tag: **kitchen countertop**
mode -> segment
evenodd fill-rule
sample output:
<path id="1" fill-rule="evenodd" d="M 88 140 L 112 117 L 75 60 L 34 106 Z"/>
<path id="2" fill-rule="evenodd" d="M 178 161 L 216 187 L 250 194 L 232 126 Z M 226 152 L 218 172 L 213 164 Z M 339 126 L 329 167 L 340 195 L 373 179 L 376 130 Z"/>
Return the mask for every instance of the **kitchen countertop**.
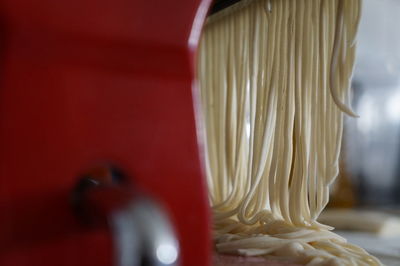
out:
<path id="1" fill-rule="evenodd" d="M 400 265 L 400 236 L 382 237 L 372 234 L 347 231 L 337 231 L 338 234 L 346 238 L 351 243 L 360 246 L 368 251 L 372 255 L 376 256 L 385 266 L 396 266 Z M 260 257 L 248 257 L 218 254 L 214 254 L 213 261 L 213 266 L 298 266 L 299 264 L 289 262 L 273 260 Z"/>
<path id="2" fill-rule="evenodd" d="M 215 254 L 213 258 L 213 266 L 297 266 L 300 264 L 295 264 L 290 262 L 286 262 L 268 259 L 260 257 L 251 257 L 235 256 L 231 255 Z"/>
<path id="3" fill-rule="evenodd" d="M 400 235 L 386 236 L 380 236 L 373 234 L 360 232 L 344 231 L 335 231 L 340 235 L 346 238 L 349 243 L 355 244 L 363 248 L 367 251 L 372 255 L 378 258 L 384 265 L 389 266 L 400 266 Z"/>

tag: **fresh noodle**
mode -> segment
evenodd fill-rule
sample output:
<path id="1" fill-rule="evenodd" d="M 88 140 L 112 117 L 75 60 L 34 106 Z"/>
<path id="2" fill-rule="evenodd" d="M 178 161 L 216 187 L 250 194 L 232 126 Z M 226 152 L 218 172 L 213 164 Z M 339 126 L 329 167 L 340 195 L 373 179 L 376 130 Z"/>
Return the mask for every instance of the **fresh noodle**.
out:
<path id="1" fill-rule="evenodd" d="M 214 218 L 213 229 L 216 248 L 219 252 L 252 256 L 270 256 L 291 258 L 297 262 L 309 265 L 382 265 L 379 261 L 360 248 L 347 243 L 345 239 L 331 232 L 331 227 L 318 223 L 317 218 L 328 202 L 330 185 L 338 175 L 338 163 L 342 134 L 344 113 L 356 116 L 348 106 L 350 85 L 355 57 L 355 38 L 360 17 L 361 0 L 243 0 L 234 6 L 210 16 L 207 20 L 199 47 L 198 68 L 204 123 L 204 134 L 206 146 L 206 170 L 211 204 Z"/>

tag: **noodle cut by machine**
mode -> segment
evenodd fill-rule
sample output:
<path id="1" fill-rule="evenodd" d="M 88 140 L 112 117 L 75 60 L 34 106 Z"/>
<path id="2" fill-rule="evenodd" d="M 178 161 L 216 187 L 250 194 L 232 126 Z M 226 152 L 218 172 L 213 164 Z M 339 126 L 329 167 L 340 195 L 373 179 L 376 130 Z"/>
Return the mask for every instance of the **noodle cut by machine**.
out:
<path id="1" fill-rule="evenodd" d="M 0 266 L 91 265 L 176 265 L 209 266 L 211 256 L 210 219 L 207 191 L 202 171 L 201 157 L 195 120 L 198 94 L 194 77 L 195 69 L 195 54 L 202 27 L 210 5 L 210 0 L 139 1 L 135 0 L 1 0 L 2 67 L 0 103 Z"/>

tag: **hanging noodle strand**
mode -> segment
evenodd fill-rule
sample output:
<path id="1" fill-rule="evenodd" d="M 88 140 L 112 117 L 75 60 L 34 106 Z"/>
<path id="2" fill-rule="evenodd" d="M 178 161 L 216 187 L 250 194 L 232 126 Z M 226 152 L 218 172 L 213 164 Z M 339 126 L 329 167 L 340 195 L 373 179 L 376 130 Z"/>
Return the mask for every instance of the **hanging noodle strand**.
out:
<path id="1" fill-rule="evenodd" d="M 330 185 L 338 175 L 338 163 L 343 127 L 343 115 L 357 116 L 347 106 L 355 55 L 355 37 L 360 17 L 361 0 L 243 0 L 237 4 L 208 18 L 199 47 L 198 73 L 203 108 L 207 179 L 214 220 L 214 238 L 218 252 L 254 256 L 270 256 L 290 258 L 297 262 L 309 265 L 381 265 L 379 261 L 360 248 L 347 243 L 345 239 L 331 232 L 331 227 L 318 223 L 317 218 L 328 202 Z"/>

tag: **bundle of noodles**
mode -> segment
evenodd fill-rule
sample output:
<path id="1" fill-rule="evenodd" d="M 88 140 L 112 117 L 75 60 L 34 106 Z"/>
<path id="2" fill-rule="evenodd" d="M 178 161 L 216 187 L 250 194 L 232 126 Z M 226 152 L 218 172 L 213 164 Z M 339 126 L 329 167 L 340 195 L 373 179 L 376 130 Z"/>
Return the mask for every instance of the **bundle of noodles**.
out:
<path id="1" fill-rule="evenodd" d="M 296 262 L 312 265 L 380 265 L 379 261 L 360 248 L 347 243 L 344 239 L 332 232 L 332 228 L 317 222 L 317 218 L 328 202 L 328 188 L 337 175 L 344 113 L 354 116 L 347 103 L 355 56 L 355 39 L 361 8 L 359 0 L 245 0 L 209 17 L 199 46 L 198 69 L 204 120 L 204 135 L 206 146 L 206 169 L 210 199 L 214 217 L 213 230 L 217 252 L 254 256 L 292 257 Z"/>

